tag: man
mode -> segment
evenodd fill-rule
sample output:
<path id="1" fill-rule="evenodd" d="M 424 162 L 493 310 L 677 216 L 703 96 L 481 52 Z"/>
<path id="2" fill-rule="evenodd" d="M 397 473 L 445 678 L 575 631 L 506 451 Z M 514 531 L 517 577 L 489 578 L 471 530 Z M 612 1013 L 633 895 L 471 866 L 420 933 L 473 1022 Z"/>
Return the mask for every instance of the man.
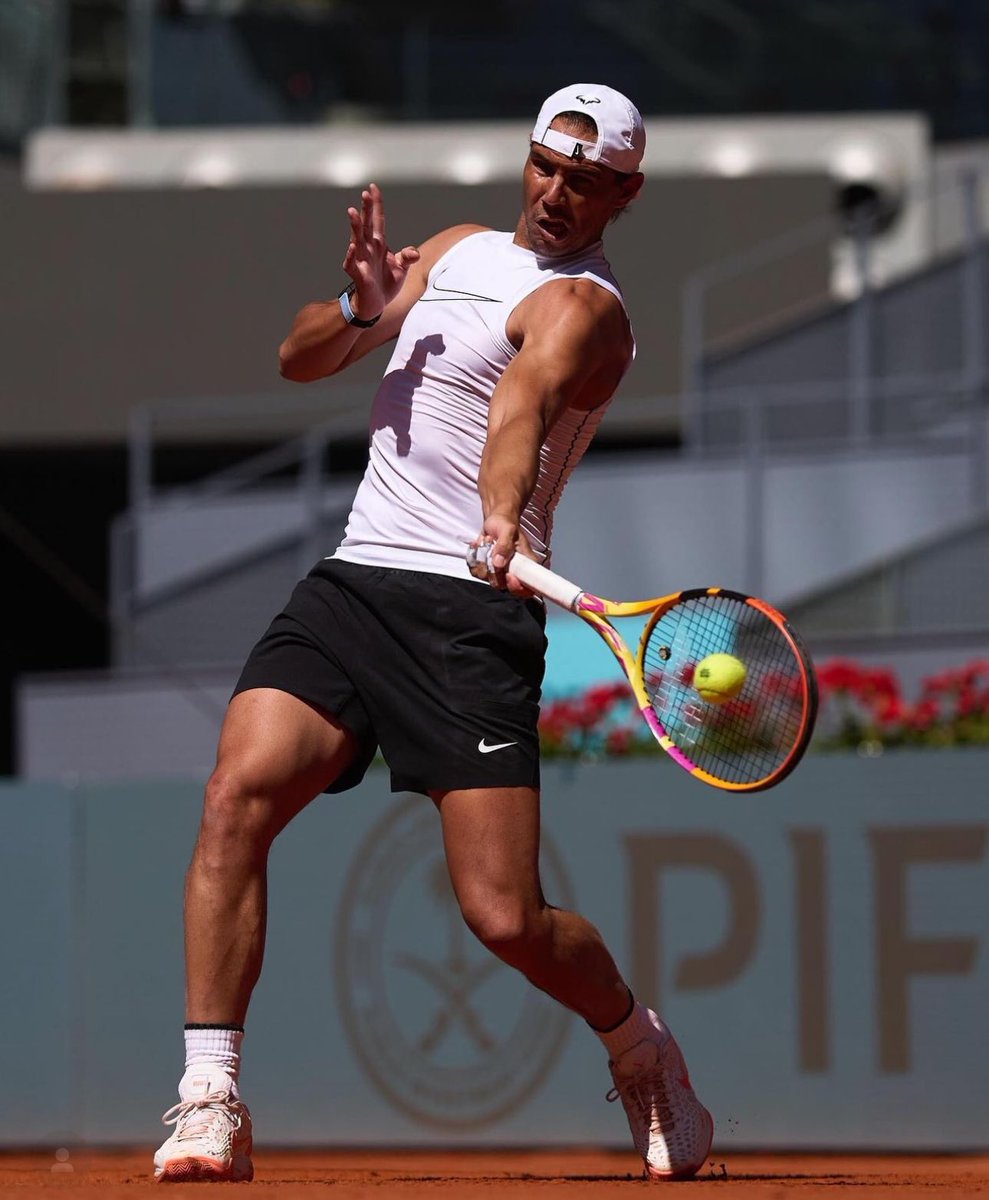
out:
<path id="1" fill-rule="evenodd" d="M 372 408 L 369 462 L 341 546 L 304 580 L 251 654 L 228 710 L 186 889 L 187 1055 L 179 1102 L 165 1117 L 176 1129 L 154 1158 L 160 1180 L 251 1179 L 251 1119 L 237 1089 L 243 1024 L 263 954 L 266 856 L 276 834 L 321 791 L 343 791 L 359 782 L 379 745 L 391 769 L 393 789 L 428 793 L 439 810 L 450 877 L 466 923 L 487 948 L 587 1021 L 608 1049 L 613 1079 L 650 1177 L 689 1177 L 705 1161 L 713 1122 L 692 1091 L 677 1043 L 655 1013 L 635 1002 L 596 930 L 580 916 L 547 905 L 539 882 L 538 703 L 543 670 L 544 611 L 507 569 L 513 553 L 547 558 L 554 507 L 635 351 L 622 296 L 600 247 L 605 226 L 639 193 L 645 132 L 635 106 L 609 87 L 577 84 L 552 94 L 538 115 L 523 176 L 523 211 L 513 235 L 463 224 L 394 254 L 387 248 L 382 197 L 373 183 L 362 195 L 361 209 L 349 208 L 350 240 L 343 266 L 352 283 L 337 299 L 303 307 L 281 349 L 282 374 L 300 382 L 333 375 L 392 338 L 398 340 Z M 464 561 L 468 543 L 491 548 L 469 569 Z"/>

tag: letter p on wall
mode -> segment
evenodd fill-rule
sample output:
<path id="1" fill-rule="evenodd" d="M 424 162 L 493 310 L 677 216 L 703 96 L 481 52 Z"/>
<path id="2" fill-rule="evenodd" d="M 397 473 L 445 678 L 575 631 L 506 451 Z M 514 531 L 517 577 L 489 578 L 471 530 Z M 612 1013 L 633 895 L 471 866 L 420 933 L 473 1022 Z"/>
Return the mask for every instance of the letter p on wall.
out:
<path id="1" fill-rule="evenodd" d="M 758 877 L 750 859 L 738 844 L 718 834 L 696 833 L 686 834 L 668 833 L 645 835 L 627 835 L 624 840 L 630 869 L 631 981 L 633 992 L 662 1010 L 663 921 L 660 909 L 661 877 L 666 870 L 692 868 L 714 873 L 724 885 L 728 894 L 726 927 L 720 942 L 702 952 L 683 955 L 673 976 L 677 989 L 717 988 L 740 976 L 754 953 L 760 922 L 760 894 Z"/>

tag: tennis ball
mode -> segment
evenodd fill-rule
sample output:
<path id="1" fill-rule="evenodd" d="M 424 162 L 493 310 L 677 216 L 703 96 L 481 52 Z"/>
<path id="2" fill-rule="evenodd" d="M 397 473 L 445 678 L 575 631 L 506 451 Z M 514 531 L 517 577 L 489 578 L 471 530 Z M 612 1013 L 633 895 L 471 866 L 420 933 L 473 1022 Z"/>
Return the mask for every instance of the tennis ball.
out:
<path id="1" fill-rule="evenodd" d="M 746 666 L 737 658 L 727 653 L 716 653 L 707 656 L 698 663 L 694 671 L 693 685 L 702 698 L 710 704 L 723 704 L 737 696 L 741 690 L 746 680 Z"/>

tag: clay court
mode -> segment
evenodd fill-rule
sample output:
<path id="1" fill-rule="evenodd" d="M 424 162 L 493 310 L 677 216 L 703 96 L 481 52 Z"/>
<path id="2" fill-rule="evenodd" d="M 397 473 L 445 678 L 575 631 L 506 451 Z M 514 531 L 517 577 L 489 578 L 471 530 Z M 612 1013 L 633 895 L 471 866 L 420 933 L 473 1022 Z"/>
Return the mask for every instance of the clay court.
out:
<path id="1" fill-rule="evenodd" d="M 599 1200 L 643 1194 L 645 1188 L 688 1189 L 691 1197 L 738 1195 L 746 1200 L 771 1200 L 791 1196 L 806 1198 L 846 1194 L 858 1200 L 868 1197 L 963 1197 L 989 1194 L 989 1156 L 897 1156 L 817 1154 L 714 1154 L 698 1179 L 682 1183 L 648 1184 L 639 1177 L 636 1159 L 630 1153 L 587 1150 L 550 1150 L 482 1152 L 394 1151 L 335 1152 L 262 1150 L 256 1154 L 256 1178 L 252 1187 L 279 1200 L 368 1200 L 376 1196 L 399 1196 L 406 1200 L 425 1200 L 438 1196 L 485 1200 L 553 1195 L 571 1200 Z M 155 1187 L 149 1173 L 152 1149 L 105 1152 L 84 1149 L 57 1156 L 51 1151 L 0 1154 L 0 1196 L 47 1196 L 56 1190 L 115 1200 Z M 168 1195 L 204 1195 L 203 1185 L 170 1185 Z"/>

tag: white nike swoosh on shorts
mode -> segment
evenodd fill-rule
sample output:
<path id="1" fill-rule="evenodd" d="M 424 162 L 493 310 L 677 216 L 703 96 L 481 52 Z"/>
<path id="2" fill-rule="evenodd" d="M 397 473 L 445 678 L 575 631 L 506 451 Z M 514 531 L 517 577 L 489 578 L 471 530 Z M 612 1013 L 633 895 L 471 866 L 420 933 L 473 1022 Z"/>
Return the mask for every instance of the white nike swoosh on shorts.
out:
<path id="1" fill-rule="evenodd" d="M 487 745 L 486 741 L 483 737 L 479 742 L 477 748 L 480 753 L 485 754 L 511 746 L 516 745 L 516 741 L 492 745 Z"/>

